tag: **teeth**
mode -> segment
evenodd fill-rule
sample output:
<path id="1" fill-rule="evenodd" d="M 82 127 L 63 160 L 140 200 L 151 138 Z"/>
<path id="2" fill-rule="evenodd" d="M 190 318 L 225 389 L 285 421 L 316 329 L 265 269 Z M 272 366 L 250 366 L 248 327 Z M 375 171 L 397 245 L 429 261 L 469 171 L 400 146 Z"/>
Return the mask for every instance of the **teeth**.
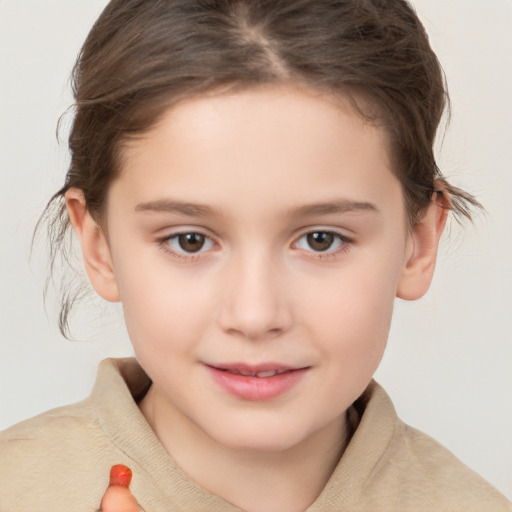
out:
<path id="1" fill-rule="evenodd" d="M 256 373 L 243 370 L 233 369 L 229 369 L 231 370 L 226 370 L 230 373 L 243 376 L 250 377 L 267 378 L 271 377 L 285 373 L 290 370 L 275 370 L 259 372 Z"/>
<path id="2" fill-rule="evenodd" d="M 264 372 L 259 372 L 255 375 L 260 378 L 271 377 L 275 376 L 278 372 L 276 371 L 268 371 Z"/>

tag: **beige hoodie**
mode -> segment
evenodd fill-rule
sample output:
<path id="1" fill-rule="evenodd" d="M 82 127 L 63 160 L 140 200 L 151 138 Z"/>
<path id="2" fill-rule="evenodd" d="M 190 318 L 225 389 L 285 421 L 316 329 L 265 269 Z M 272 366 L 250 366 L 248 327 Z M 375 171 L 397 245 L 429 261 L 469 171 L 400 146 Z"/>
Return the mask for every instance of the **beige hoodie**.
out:
<path id="1" fill-rule="evenodd" d="M 211 494 L 185 475 L 161 445 L 136 405 L 150 386 L 150 381 L 134 358 L 102 361 L 92 394 L 83 402 L 53 410 L 18 424 L 0 433 L 0 512 L 93 512 L 97 510 L 106 487 L 110 467 L 114 464 L 125 464 L 133 470 L 132 493 L 146 512 L 241 512 L 238 508 Z M 404 424 L 397 416 L 389 397 L 377 383 L 372 382 L 352 407 L 352 416 L 357 418 L 355 432 L 329 482 L 308 512 L 396 512 L 485 512 L 512 511 L 511 503 L 489 484 L 459 461 L 448 451 L 431 438 Z"/>

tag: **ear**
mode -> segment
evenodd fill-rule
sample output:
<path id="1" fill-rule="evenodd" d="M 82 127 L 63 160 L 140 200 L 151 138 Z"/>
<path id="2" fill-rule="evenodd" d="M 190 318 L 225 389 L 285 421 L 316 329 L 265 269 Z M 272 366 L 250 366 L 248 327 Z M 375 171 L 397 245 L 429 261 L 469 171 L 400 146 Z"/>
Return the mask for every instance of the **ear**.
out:
<path id="1" fill-rule="evenodd" d="M 80 242 L 84 263 L 90 282 L 98 294 L 105 299 L 112 302 L 118 302 L 120 297 L 109 246 L 105 234 L 89 213 L 83 193 L 80 189 L 71 188 L 65 193 L 66 204 L 70 220 L 74 228 Z"/>
<path id="2" fill-rule="evenodd" d="M 427 292 L 433 277 L 437 255 L 439 241 L 445 226 L 450 206 L 449 196 L 446 191 L 434 192 L 433 199 L 421 218 L 413 227 L 409 238 L 405 263 L 398 284 L 396 296 L 406 300 L 415 300 L 420 298 Z"/>

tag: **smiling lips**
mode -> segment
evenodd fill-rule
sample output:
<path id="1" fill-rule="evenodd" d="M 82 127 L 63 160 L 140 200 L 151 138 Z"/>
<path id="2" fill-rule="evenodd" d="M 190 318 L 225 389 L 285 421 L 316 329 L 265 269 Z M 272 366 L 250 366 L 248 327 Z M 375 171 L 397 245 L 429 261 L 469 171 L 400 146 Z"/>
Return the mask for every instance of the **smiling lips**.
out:
<path id="1" fill-rule="evenodd" d="M 299 383 L 305 374 L 309 369 L 309 367 L 296 368 L 275 364 L 270 364 L 254 366 L 242 364 L 235 364 L 231 365 L 205 365 L 213 379 L 219 386 L 229 393 L 243 400 L 257 401 L 268 400 L 275 398 L 283 394 Z"/>

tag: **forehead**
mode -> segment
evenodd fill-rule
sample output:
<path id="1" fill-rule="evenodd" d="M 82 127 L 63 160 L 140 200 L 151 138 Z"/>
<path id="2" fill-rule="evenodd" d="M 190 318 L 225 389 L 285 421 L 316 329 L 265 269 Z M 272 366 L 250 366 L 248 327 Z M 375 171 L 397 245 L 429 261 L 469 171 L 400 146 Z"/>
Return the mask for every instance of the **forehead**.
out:
<path id="1" fill-rule="evenodd" d="M 367 123 L 346 98 L 285 86 L 269 86 L 235 93 L 206 96 L 185 100 L 169 109 L 155 126 L 141 138 L 130 142 L 124 149 L 122 172 L 112 189 L 123 189 L 124 196 L 138 203 L 173 197 L 185 201 L 212 204 L 222 210 L 251 208 L 260 211 L 260 215 L 275 214 L 273 207 L 290 208 L 298 205 L 344 197 L 353 201 L 380 203 L 392 190 L 401 205 L 400 186 L 392 171 L 385 134 L 382 129 Z"/>

